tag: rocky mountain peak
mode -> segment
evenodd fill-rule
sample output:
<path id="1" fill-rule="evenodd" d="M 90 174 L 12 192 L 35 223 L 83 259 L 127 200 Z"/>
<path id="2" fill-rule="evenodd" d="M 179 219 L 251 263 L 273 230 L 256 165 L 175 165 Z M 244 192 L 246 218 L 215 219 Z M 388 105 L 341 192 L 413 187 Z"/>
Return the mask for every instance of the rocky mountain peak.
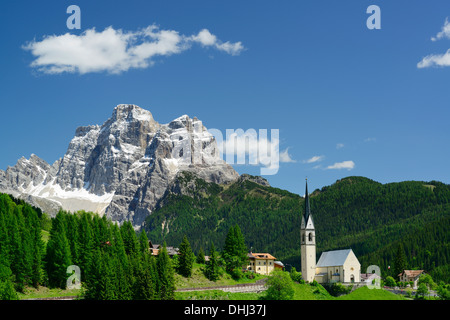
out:
<path id="1" fill-rule="evenodd" d="M 78 127 L 63 157 L 51 165 L 33 154 L 29 159 L 21 158 L 14 167 L 10 167 L 5 171 L 0 171 L 0 192 L 7 192 L 34 200 L 34 204 L 51 213 L 55 213 L 55 208 L 62 208 L 69 211 L 85 210 L 105 214 L 114 221 L 121 222 L 129 220 L 138 228 L 152 211 L 178 173 L 184 171 L 192 173 L 205 181 L 223 184 L 236 180 L 240 175 L 220 158 L 215 139 L 195 116 L 192 120 L 187 114 L 177 118 L 167 124 L 161 124 L 155 121 L 151 112 L 132 104 L 119 104 L 114 109 L 110 118 L 101 125 L 91 125 Z"/>

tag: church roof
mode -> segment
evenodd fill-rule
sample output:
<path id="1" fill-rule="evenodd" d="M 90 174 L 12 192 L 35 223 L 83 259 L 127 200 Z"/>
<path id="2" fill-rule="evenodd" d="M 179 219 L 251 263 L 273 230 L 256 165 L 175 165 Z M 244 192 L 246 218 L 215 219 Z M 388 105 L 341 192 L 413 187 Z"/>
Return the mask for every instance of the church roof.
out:
<path id="1" fill-rule="evenodd" d="M 325 252 L 323 252 L 318 262 L 317 261 L 316 267 L 325 267 L 336 266 L 340 266 L 344 264 L 347 258 L 352 251 L 351 249 L 346 249 L 342 250 L 337 250 Z"/>

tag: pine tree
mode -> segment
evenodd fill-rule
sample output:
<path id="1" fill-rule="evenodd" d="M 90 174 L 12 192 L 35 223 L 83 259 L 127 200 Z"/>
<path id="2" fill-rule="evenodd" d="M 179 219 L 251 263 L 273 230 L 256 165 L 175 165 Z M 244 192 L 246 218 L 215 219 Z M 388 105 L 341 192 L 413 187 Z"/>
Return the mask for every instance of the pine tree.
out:
<path id="1" fill-rule="evenodd" d="M 220 273 L 219 268 L 220 268 L 218 259 L 218 255 L 215 249 L 215 247 L 213 243 L 211 244 L 209 260 L 206 264 L 205 271 L 205 276 L 211 281 L 216 281 L 219 279 Z"/>
<path id="2" fill-rule="evenodd" d="M 134 254 L 138 253 L 139 249 L 139 243 L 137 239 L 136 234 L 132 225 L 130 221 L 126 221 L 121 225 L 120 229 L 125 248 L 127 255 Z"/>
<path id="3" fill-rule="evenodd" d="M 14 288 L 14 284 L 12 280 L 12 272 L 10 268 L 2 263 L 2 258 L 0 255 L 0 300 L 18 300 L 18 296 L 17 293 Z"/>
<path id="4" fill-rule="evenodd" d="M 150 262 L 150 257 L 148 253 L 140 256 L 136 255 L 133 259 L 134 287 L 133 285 L 133 298 L 137 300 L 151 300 L 155 298 L 155 286 L 151 272 L 153 271 Z"/>
<path id="5" fill-rule="evenodd" d="M 146 233 L 145 230 L 142 230 L 139 236 L 139 241 L 140 251 L 146 253 L 150 252 L 149 251 L 149 241 Z"/>
<path id="6" fill-rule="evenodd" d="M 47 271 L 50 287 L 58 287 L 63 289 L 66 287 L 67 273 L 67 267 L 72 264 L 71 262 L 70 247 L 67 239 L 64 213 L 60 211 L 53 220 L 49 240 L 47 244 L 47 253 L 46 257 L 47 265 Z"/>
<path id="7" fill-rule="evenodd" d="M 235 227 L 231 227 L 226 237 L 225 242 L 223 253 L 223 258 L 225 262 L 227 272 L 231 274 L 234 277 L 239 278 L 243 267 L 246 263 L 247 257 L 247 247 L 246 249 L 244 238 L 240 229 L 238 225 L 235 225 Z"/>
<path id="8" fill-rule="evenodd" d="M 16 290 L 23 291 L 25 284 L 25 264 L 23 252 L 23 246 L 19 228 L 17 220 L 18 220 L 18 213 L 16 210 L 11 217 L 12 221 L 10 223 L 11 229 L 9 233 L 10 235 L 9 240 L 10 266 L 11 270 L 15 277 Z"/>
<path id="9" fill-rule="evenodd" d="M 178 273 L 183 276 L 186 277 L 191 277 L 194 259 L 194 255 L 191 248 L 190 244 L 186 236 L 184 236 L 182 243 L 181 242 L 179 250 L 178 267 Z"/>
<path id="10" fill-rule="evenodd" d="M 118 226 L 115 224 L 113 225 L 112 226 L 112 244 L 114 252 L 114 254 L 118 259 L 124 272 L 128 272 L 128 258 L 126 254 L 125 248 L 121 233 Z"/>
<path id="11" fill-rule="evenodd" d="M 70 246 L 72 261 L 75 265 L 79 265 L 80 264 L 79 257 L 79 223 L 78 225 L 79 218 L 75 215 L 74 215 L 68 214 L 70 215 L 66 215 L 67 225 L 67 238 L 69 242 Z"/>
<path id="12" fill-rule="evenodd" d="M 92 257 L 94 250 L 94 239 L 93 232 L 91 224 L 91 217 L 88 213 L 84 212 L 79 212 L 79 219 L 78 223 L 79 227 L 78 237 L 79 241 L 77 250 L 78 252 L 78 265 L 80 268 L 82 281 L 84 281 L 84 275 L 86 275 L 90 264 L 91 264 Z"/>
<path id="13" fill-rule="evenodd" d="M 197 257 L 196 262 L 200 264 L 205 264 L 205 255 L 202 247 L 200 247 L 200 249 L 197 255 Z"/>
<path id="14" fill-rule="evenodd" d="M 174 292 L 175 288 L 174 281 L 174 273 L 171 261 L 166 248 L 166 243 L 164 242 L 163 248 L 159 252 L 157 260 L 157 269 L 159 281 L 159 298 L 162 300 L 174 300 Z"/>
<path id="15" fill-rule="evenodd" d="M 406 259 L 403 246 L 401 242 L 398 246 L 396 255 L 394 263 L 394 266 L 395 278 L 399 280 L 399 279 L 398 275 L 403 272 L 406 268 Z"/>

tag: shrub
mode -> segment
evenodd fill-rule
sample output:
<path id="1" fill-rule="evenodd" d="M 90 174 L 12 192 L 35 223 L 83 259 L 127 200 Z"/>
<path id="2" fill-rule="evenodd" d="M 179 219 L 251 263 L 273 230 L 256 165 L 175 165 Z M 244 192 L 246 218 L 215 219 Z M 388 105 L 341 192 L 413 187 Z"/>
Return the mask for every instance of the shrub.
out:
<path id="1" fill-rule="evenodd" d="M 397 284 L 393 277 L 389 276 L 387 277 L 386 277 L 385 281 L 385 285 L 389 287 L 395 287 Z"/>
<path id="2" fill-rule="evenodd" d="M 290 276 L 293 281 L 296 282 L 301 283 L 299 282 L 303 281 L 302 277 L 302 273 L 297 271 L 295 267 L 292 267 L 290 272 Z"/>
<path id="3" fill-rule="evenodd" d="M 264 298 L 266 300 L 292 300 L 294 293 L 294 289 L 293 282 L 290 276 L 287 272 L 279 270 L 274 270 L 271 274 L 266 283 L 267 287 L 266 294 Z"/>

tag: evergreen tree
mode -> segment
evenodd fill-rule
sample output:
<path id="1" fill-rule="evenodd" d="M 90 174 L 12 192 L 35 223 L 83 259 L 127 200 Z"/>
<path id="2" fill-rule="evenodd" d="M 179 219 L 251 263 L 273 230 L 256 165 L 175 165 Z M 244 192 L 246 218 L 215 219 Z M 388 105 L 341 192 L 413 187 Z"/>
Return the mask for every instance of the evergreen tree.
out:
<path id="1" fill-rule="evenodd" d="M 28 232 L 30 236 L 31 259 L 30 264 L 31 262 L 30 284 L 36 288 L 38 288 L 41 283 L 43 279 L 44 269 L 43 257 L 44 251 L 44 243 L 42 239 L 42 231 L 41 227 L 40 220 L 36 211 L 32 209 L 29 205 L 26 205 L 24 212 L 27 225 Z"/>
<path id="2" fill-rule="evenodd" d="M 234 277 L 239 278 L 242 271 L 242 267 L 246 264 L 247 260 L 247 250 L 243 236 L 241 230 L 237 224 L 235 226 L 230 228 L 225 240 L 225 243 L 223 253 L 223 258 L 225 262 L 227 272 L 229 273 Z"/>
<path id="3" fill-rule="evenodd" d="M 47 253 L 46 257 L 47 265 L 47 271 L 50 287 L 58 287 L 64 289 L 66 286 L 66 281 L 68 277 L 66 272 L 68 266 L 72 264 L 71 261 L 70 248 L 68 240 L 66 236 L 66 229 L 64 213 L 60 211 L 53 220 L 49 240 L 47 244 Z"/>
<path id="4" fill-rule="evenodd" d="M 211 244 L 209 260 L 206 264 L 205 269 L 205 275 L 208 279 L 212 281 L 216 281 L 219 279 L 220 273 L 220 268 L 218 259 L 218 255 L 215 249 L 214 243 Z"/>
<path id="5" fill-rule="evenodd" d="M 205 255 L 202 247 L 200 247 L 200 249 L 197 255 L 196 262 L 200 264 L 205 264 Z"/>
<path id="6" fill-rule="evenodd" d="M 146 254 L 133 256 L 132 260 L 133 268 L 134 279 L 133 288 L 133 299 L 140 300 L 151 300 L 155 298 L 156 294 L 155 286 L 151 272 L 153 271 L 150 261 L 150 257 L 148 253 Z"/>
<path id="7" fill-rule="evenodd" d="M 125 248 L 121 233 L 118 226 L 115 224 L 113 225 L 112 226 L 112 244 L 114 252 L 114 254 L 118 259 L 124 272 L 128 272 L 128 258 L 126 254 Z"/>
<path id="8" fill-rule="evenodd" d="M 398 246 L 396 255 L 394 263 L 394 269 L 395 275 L 394 275 L 399 281 L 399 274 L 403 272 L 406 268 L 406 260 L 404 250 L 402 243 L 401 242 Z"/>
<path id="9" fill-rule="evenodd" d="M 82 282 L 88 272 L 89 266 L 91 262 L 94 250 L 94 239 L 93 232 L 91 224 L 91 215 L 85 212 L 79 212 L 77 216 L 78 216 L 79 222 L 78 220 L 79 228 L 78 237 L 79 241 L 78 246 L 78 266 L 80 266 Z"/>
<path id="10" fill-rule="evenodd" d="M 133 227 L 130 221 L 126 221 L 121 225 L 120 229 L 125 248 L 127 255 L 134 254 L 136 254 L 139 250 L 139 244 Z"/>
<path id="11" fill-rule="evenodd" d="M 178 267 L 178 273 L 183 276 L 186 277 L 191 277 L 194 259 L 194 255 L 191 248 L 190 244 L 186 236 L 184 236 L 182 243 L 181 242 L 179 250 Z"/>
<path id="12" fill-rule="evenodd" d="M 159 252 L 157 260 L 157 269 L 159 280 L 159 298 L 162 300 L 174 300 L 174 292 L 175 288 L 174 281 L 174 273 L 171 261 L 166 248 L 166 243 L 164 242 L 163 248 Z"/>
<path id="13" fill-rule="evenodd" d="M 146 253 L 150 252 L 149 251 L 149 241 L 145 230 L 143 230 L 140 232 L 139 239 L 139 243 L 140 251 Z"/>
<path id="14" fill-rule="evenodd" d="M 18 212 L 16 210 L 11 217 L 11 221 L 10 223 L 11 229 L 9 233 L 10 262 L 10 266 L 11 270 L 15 277 L 14 281 L 16 285 L 16 289 L 19 291 L 23 291 L 25 284 L 25 265 L 23 251 L 22 241 L 17 221 Z"/>
<path id="15" fill-rule="evenodd" d="M 67 214 L 69 215 L 66 215 L 67 227 L 67 238 L 69 242 L 70 246 L 72 261 L 75 265 L 79 265 L 80 264 L 79 257 L 79 241 L 80 243 L 79 234 L 79 227 L 78 223 L 79 219 L 76 215 Z"/>
<path id="16" fill-rule="evenodd" d="M 12 280 L 12 272 L 9 266 L 4 265 L 1 261 L 1 255 L 0 258 L 0 300 L 18 300 L 18 296 L 17 293 L 14 288 L 14 284 Z"/>

